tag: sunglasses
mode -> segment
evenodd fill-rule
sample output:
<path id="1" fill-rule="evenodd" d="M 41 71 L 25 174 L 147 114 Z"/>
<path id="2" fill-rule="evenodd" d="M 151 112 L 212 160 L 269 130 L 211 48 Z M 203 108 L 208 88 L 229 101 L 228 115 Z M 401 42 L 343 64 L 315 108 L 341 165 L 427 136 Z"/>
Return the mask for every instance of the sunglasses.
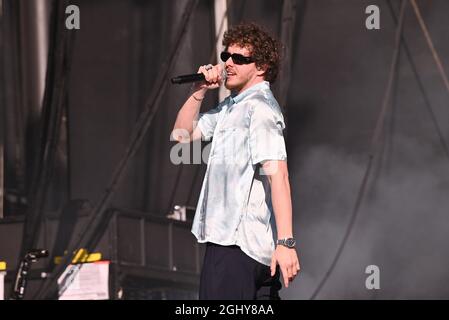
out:
<path id="1" fill-rule="evenodd" d="M 231 57 L 233 62 L 238 65 L 249 64 L 253 62 L 254 62 L 252 58 L 253 57 L 247 57 L 236 53 L 232 54 L 228 52 L 225 51 L 220 54 L 221 61 L 225 62 Z"/>

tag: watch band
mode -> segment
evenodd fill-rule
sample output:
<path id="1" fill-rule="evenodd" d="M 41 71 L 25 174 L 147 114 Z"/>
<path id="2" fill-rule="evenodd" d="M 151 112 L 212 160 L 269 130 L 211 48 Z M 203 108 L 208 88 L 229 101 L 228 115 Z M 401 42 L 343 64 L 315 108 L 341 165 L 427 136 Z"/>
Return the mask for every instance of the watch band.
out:
<path id="1" fill-rule="evenodd" d="M 277 245 L 281 245 L 285 246 L 289 248 L 294 248 L 296 245 L 296 240 L 293 238 L 285 238 L 283 239 L 278 239 L 277 241 Z"/>

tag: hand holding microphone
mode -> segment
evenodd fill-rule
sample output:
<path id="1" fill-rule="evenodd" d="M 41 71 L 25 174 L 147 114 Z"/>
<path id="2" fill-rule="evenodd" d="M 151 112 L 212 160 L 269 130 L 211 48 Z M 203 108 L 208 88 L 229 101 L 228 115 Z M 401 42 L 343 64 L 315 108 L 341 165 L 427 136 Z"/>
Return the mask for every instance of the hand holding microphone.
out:
<path id="1" fill-rule="evenodd" d="M 173 84 L 177 84 L 190 83 L 195 82 L 195 90 L 204 89 L 214 89 L 219 87 L 226 76 L 226 73 L 222 65 L 218 64 L 214 66 L 210 64 L 199 67 L 197 74 L 184 75 L 172 78 L 171 81 Z"/>

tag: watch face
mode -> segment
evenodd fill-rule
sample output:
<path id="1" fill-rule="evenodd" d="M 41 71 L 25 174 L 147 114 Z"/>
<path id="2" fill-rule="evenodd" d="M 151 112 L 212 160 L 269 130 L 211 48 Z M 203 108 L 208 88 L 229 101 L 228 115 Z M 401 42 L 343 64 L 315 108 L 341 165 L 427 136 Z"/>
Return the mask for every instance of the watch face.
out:
<path id="1" fill-rule="evenodd" d="M 286 241 L 285 241 L 287 246 L 291 248 L 295 246 L 296 242 L 296 240 L 292 238 L 288 238 L 290 239 L 286 239 Z"/>

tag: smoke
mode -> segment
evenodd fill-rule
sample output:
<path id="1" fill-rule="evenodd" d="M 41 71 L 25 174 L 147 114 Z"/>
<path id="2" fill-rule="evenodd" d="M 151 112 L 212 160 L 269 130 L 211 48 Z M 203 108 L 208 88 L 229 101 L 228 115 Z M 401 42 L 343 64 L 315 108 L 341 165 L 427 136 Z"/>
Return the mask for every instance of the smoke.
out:
<path id="1" fill-rule="evenodd" d="M 379 170 L 372 170 L 367 190 L 354 227 L 338 263 L 316 299 L 406 299 L 449 298 L 449 290 L 445 284 L 449 279 L 449 248 L 446 237 L 449 232 L 449 161 L 437 146 L 408 136 L 397 136 L 386 150 Z M 296 168 L 291 168 L 292 194 L 294 201 L 295 234 L 298 239 L 301 264 L 301 274 L 290 287 L 281 291 L 283 299 L 309 299 L 331 264 L 348 224 L 368 161 L 368 156 L 350 154 L 341 149 L 325 146 L 318 146 L 302 152 L 300 165 Z M 369 275 L 364 273 L 368 265 L 377 265 L 380 270 L 380 290 L 367 290 L 364 282 Z"/>

